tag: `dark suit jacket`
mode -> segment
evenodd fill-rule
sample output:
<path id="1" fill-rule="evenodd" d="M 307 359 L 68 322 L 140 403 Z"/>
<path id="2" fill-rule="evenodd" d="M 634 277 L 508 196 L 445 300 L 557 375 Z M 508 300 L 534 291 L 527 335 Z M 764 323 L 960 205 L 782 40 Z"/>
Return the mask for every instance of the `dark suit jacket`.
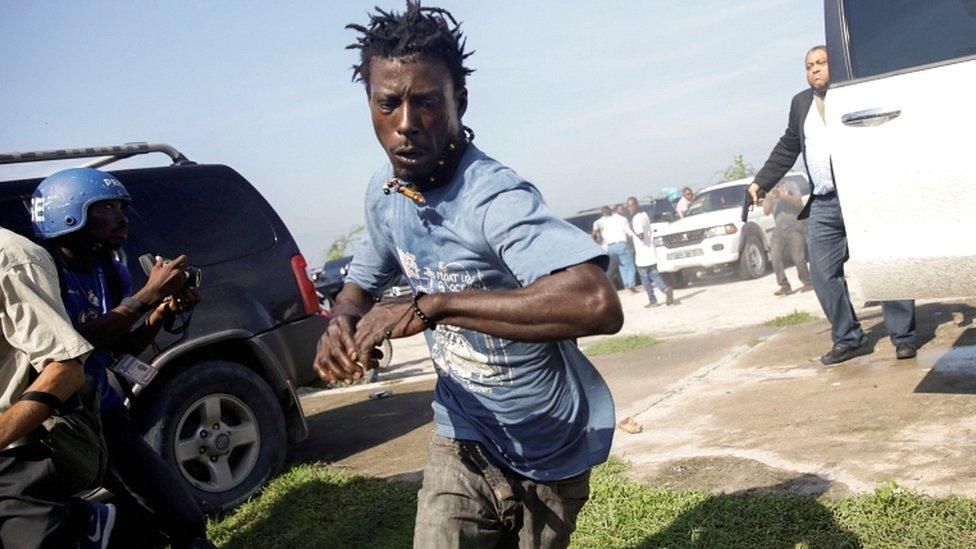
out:
<path id="1" fill-rule="evenodd" d="M 793 96 L 791 104 L 787 129 L 754 179 L 763 190 L 768 192 L 778 183 L 794 164 L 800 154 L 804 152 L 804 164 L 812 190 L 813 183 L 806 163 L 805 150 L 804 124 L 812 103 L 814 95 L 812 87 Z M 808 218 L 811 201 L 809 200 L 798 216 L 799 220 Z"/>

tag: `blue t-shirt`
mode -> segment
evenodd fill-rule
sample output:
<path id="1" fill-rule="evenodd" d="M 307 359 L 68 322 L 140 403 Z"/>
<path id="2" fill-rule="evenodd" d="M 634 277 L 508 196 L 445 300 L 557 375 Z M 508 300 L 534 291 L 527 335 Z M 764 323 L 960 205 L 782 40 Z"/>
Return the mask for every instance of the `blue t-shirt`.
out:
<path id="1" fill-rule="evenodd" d="M 383 195 L 382 186 L 393 174 L 389 164 L 372 178 L 366 197 L 366 230 L 350 266 L 346 280 L 377 296 L 403 272 L 414 290 L 429 293 L 518 289 L 558 270 L 593 260 L 606 263 L 605 253 L 588 235 L 553 215 L 534 186 L 469 144 L 450 184 L 425 192 L 426 205 L 420 206 L 401 194 Z M 603 379 L 572 341 L 530 343 L 507 340 L 466 329 L 443 325 L 425 334 L 438 377 L 433 408 L 438 435 L 482 442 L 494 457 L 518 473 L 540 481 L 560 480 L 576 475 L 607 459 L 614 429 L 614 409 L 611 395 Z"/>
<path id="2" fill-rule="evenodd" d="M 76 329 L 86 322 L 101 316 L 117 306 L 122 298 L 131 294 L 131 275 L 122 263 L 113 261 L 111 266 L 116 269 L 121 285 L 122 295 L 114 300 L 109 287 L 108 273 L 103 272 L 103 265 L 99 263 L 88 273 L 78 272 L 62 266 L 61 273 L 66 289 L 62 297 L 67 313 Z M 86 373 L 99 381 L 101 388 L 101 410 L 105 411 L 117 408 L 123 405 L 122 396 L 109 384 L 107 370 L 114 362 L 110 353 L 105 350 L 94 350 L 84 364 Z"/>

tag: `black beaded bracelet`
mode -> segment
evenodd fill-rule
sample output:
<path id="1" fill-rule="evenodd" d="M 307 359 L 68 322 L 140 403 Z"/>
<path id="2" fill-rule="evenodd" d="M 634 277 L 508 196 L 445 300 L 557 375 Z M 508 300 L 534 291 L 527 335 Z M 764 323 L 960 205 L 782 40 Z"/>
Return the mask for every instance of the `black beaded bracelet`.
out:
<path id="1" fill-rule="evenodd" d="M 437 324 L 428 317 L 419 307 L 418 302 L 420 298 L 427 295 L 425 292 L 416 292 L 412 299 L 411 306 L 413 311 L 424 323 L 427 329 L 432 330 L 436 330 Z"/>

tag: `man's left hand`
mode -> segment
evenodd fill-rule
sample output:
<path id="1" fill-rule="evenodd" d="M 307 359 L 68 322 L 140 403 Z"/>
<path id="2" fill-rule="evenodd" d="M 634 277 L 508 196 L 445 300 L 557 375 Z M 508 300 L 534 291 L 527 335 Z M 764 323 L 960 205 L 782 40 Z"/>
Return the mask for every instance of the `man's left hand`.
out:
<path id="1" fill-rule="evenodd" d="M 387 337 L 391 339 L 404 338 L 420 333 L 426 329 L 426 325 L 413 311 L 411 302 L 397 302 L 393 303 L 380 303 L 373 307 L 357 324 L 354 339 L 359 356 L 371 356 L 373 349 L 381 344 L 383 339 Z"/>
<path id="2" fill-rule="evenodd" d="M 185 288 L 178 291 L 165 299 L 151 314 L 148 323 L 154 325 L 159 322 L 168 317 L 176 316 L 176 314 L 190 312 L 200 303 L 201 297 L 198 291 L 192 288 Z"/>

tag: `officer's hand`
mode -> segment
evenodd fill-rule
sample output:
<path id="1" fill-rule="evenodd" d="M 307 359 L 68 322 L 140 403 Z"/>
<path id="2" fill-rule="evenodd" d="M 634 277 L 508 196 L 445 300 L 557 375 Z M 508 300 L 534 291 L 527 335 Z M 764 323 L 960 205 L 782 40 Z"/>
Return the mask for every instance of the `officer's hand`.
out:
<path id="1" fill-rule="evenodd" d="M 754 204 L 761 204 L 761 200 L 758 195 L 760 188 L 757 183 L 753 182 L 747 189 L 747 191 L 751 197 Z"/>
<path id="2" fill-rule="evenodd" d="M 187 276 L 184 269 L 187 263 L 186 255 L 182 255 L 171 261 L 165 262 L 162 258 L 158 257 L 149 274 L 148 280 L 142 291 L 144 295 L 140 296 L 140 300 L 155 304 L 168 296 L 175 294 L 183 288 L 187 281 Z"/>
<path id="3" fill-rule="evenodd" d="M 165 298 L 161 304 L 151 313 L 147 323 L 154 325 L 168 318 L 174 318 L 176 314 L 190 312 L 200 303 L 201 297 L 198 291 L 192 288 L 182 288 L 174 294 Z"/>
<path id="4" fill-rule="evenodd" d="M 164 300 L 164 303 L 160 306 L 164 307 L 167 313 L 184 313 L 192 311 L 201 301 L 201 297 L 198 291 L 193 288 L 182 288 Z"/>
<path id="5" fill-rule="evenodd" d="M 365 372 L 364 366 L 357 363 L 359 359 L 354 340 L 358 318 L 348 315 L 332 316 L 330 323 L 318 342 L 316 356 L 314 362 L 314 367 L 320 378 L 331 383 L 337 383 L 341 380 L 348 383 L 363 376 Z M 367 365 L 372 357 L 365 357 Z"/>

